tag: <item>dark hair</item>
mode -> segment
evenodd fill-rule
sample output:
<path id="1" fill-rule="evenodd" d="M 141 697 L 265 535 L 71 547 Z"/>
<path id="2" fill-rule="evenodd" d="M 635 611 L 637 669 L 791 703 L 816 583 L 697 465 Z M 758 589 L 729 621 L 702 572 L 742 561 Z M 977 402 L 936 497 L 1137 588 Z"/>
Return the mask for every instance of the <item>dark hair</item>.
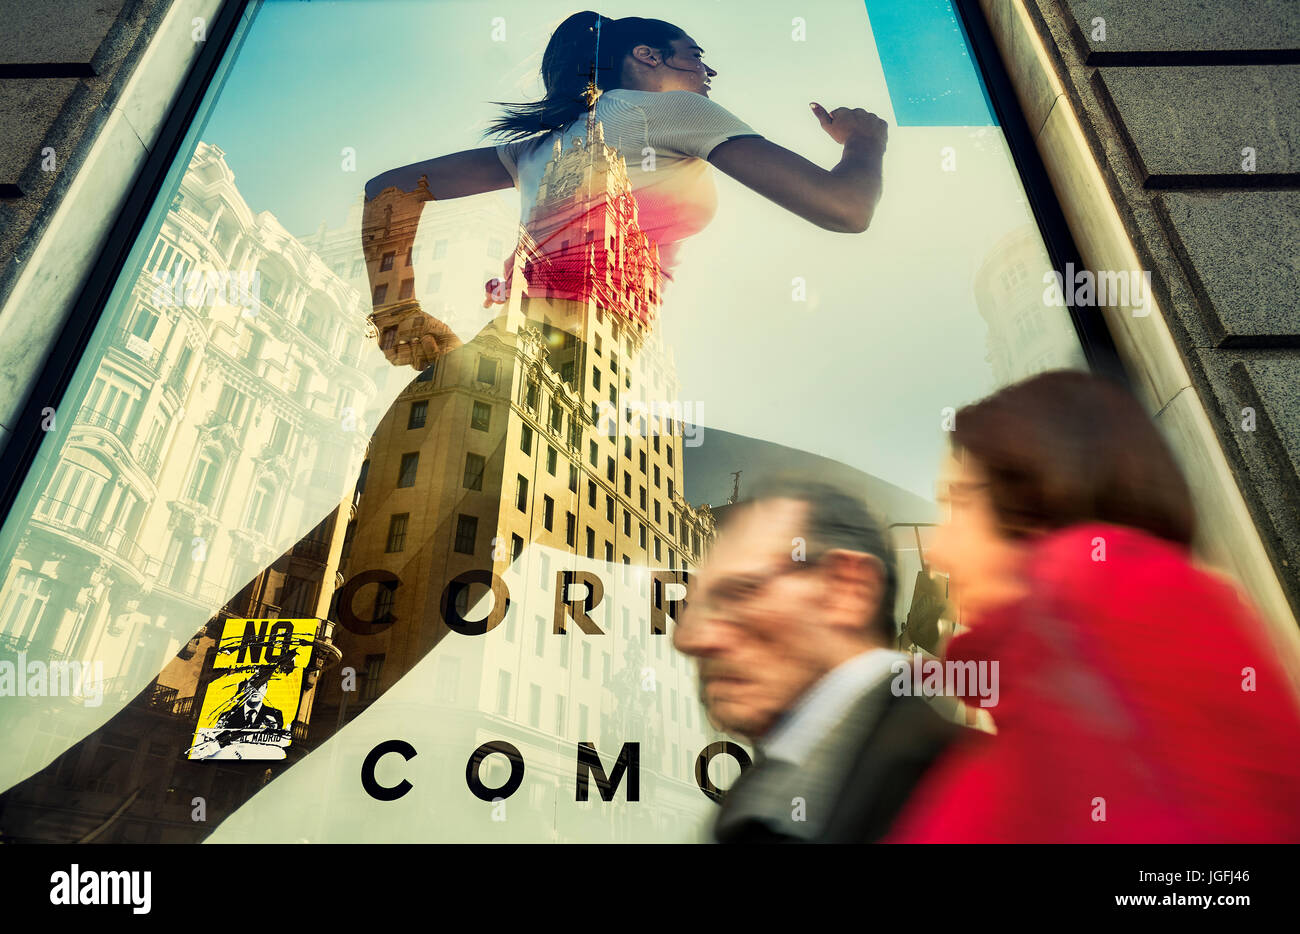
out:
<path id="1" fill-rule="evenodd" d="M 1180 545 L 1189 546 L 1195 533 L 1195 514 L 1189 487 L 1167 444 L 1141 405 L 1126 389 L 1106 379 L 1081 371 L 1057 370 L 1020 381 L 956 412 L 952 441 L 955 456 L 968 451 L 989 476 L 991 501 L 1004 534 L 1012 538 L 1028 538 L 1089 520 L 1136 528 Z"/>
<path id="2" fill-rule="evenodd" d="M 572 14 L 555 29 L 543 54 L 541 73 L 546 94 L 541 101 L 518 104 L 495 102 L 505 108 L 505 114 L 490 122 L 487 133 L 510 141 L 562 129 L 587 112 L 588 103 L 585 93 L 594 70 L 597 88 L 602 91 L 621 87 L 622 61 L 635 45 L 646 44 L 666 55 L 671 54 L 671 42 L 687 35 L 680 28 L 662 20 L 627 17 L 615 20 L 590 11 Z"/>
<path id="3" fill-rule="evenodd" d="M 810 479 L 800 474 L 782 473 L 759 478 L 739 506 L 779 499 L 793 500 L 807 505 L 803 530 L 808 546 L 807 560 L 811 563 L 819 561 L 830 550 L 841 549 L 868 554 L 880 560 L 884 569 L 884 586 L 879 606 L 869 625 L 877 639 L 892 647 L 897 639 L 894 612 L 897 589 L 897 572 L 894 553 L 882 526 L 870 512 L 863 498 L 836 482 Z"/>

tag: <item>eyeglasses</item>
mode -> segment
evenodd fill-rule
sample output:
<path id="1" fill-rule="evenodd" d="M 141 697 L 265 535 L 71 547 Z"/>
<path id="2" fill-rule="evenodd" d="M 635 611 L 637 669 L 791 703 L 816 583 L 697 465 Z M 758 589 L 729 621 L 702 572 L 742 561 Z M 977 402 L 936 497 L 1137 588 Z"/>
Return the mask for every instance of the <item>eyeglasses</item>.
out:
<path id="1" fill-rule="evenodd" d="M 721 578 L 711 583 L 706 596 L 690 601 L 697 611 L 714 612 L 724 609 L 746 606 L 759 598 L 772 583 L 782 577 L 812 569 L 819 563 L 820 556 L 800 561 L 793 560 L 781 564 L 765 574 L 738 575 Z"/>

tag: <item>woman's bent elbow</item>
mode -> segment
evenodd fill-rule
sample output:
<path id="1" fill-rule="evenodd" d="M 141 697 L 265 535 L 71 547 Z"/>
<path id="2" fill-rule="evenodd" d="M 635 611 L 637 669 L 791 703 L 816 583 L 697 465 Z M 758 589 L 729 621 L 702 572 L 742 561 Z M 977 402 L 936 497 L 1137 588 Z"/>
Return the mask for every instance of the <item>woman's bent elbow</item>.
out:
<path id="1" fill-rule="evenodd" d="M 874 211 L 870 209 L 854 211 L 843 211 L 828 219 L 819 225 L 824 229 L 834 232 L 855 234 L 864 232 L 869 228 Z"/>

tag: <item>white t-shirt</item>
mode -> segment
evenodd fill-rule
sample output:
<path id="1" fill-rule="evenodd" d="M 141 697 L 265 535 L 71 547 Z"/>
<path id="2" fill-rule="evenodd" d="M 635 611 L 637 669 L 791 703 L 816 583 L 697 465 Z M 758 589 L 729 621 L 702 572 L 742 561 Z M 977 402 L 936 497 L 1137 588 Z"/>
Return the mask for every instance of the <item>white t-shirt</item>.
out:
<path id="1" fill-rule="evenodd" d="M 707 157 L 718 144 L 739 137 L 762 136 L 719 104 L 693 91 L 658 92 L 618 89 L 604 92 L 595 104 L 595 118 L 602 123 L 605 142 L 623 156 L 637 205 L 640 227 L 658 244 L 661 269 L 669 280 L 677 262 L 678 243 L 707 226 L 716 211 L 716 191 Z M 554 132 L 543 137 L 497 145 L 498 156 L 514 180 L 521 197 L 521 223 L 527 223 L 546 164 L 553 156 Z M 586 135 L 585 114 L 561 131 L 566 152 L 575 138 Z"/>

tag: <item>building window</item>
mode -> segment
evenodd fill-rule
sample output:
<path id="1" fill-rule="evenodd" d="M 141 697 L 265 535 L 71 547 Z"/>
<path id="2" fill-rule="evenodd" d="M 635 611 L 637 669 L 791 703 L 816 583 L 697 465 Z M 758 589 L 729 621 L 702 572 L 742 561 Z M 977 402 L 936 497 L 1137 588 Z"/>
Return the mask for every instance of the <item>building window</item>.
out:
<path id="1" fill-rule="evenodd" d="M 511 539 L 511 561 L 518 561 L 522 553 L 524 545 L 523 539 L 516 534 L 512 534 Z"/>
<path id="2" fill-rule="evenodd" d="M 578 488 L 578 469 L 575 464 L 570 464 L 569 469 L 569 478 L 568 489 L 572 492 L 576 493 Z"/>
<path id="3" fill-rule="evenodd" d="M 615 505 L 613 497 L 606 495 L 606 520 L 612 523 L 615 519 Z"/>
<path id="4" fill-rule="evenodd" d="M 548 495 L 544 497 L 544 511 L 543 520 L 544 528 L 548 531 L 552 530 L 553 526 L 554 506 L 554 499 Z"/>
<path id="5" fill-rule="evenodd" d="M 466 489 L 481 491 L 485 467 L 485 460 L 483 456 L 472 453 L 467 453 L 464 470 L 463 485 Z"/>
<path id="6" fill-rule="evenodd" d="M 422 371 L 416 379 L 415 382 L 431 382 L 435 374 L 435 364 L 430 364 L 427 368 Z"/>
<path id="7" fill-rule="evenodd" d="M 404 549 L 409 513 L 391 515 L 386 546 L 386 553 L 400 552 Z"/>
<path id="8" fill-rule="evenodd" d="M 531 456 L 533 433 L 532 428 L 526 424 L 521 424 L 520 448 L 522 452 Z"/>
<path id="9" fill-rule="evenodd" d="M 387 252 L 382 255 L 380 268 L 379 272 L 384 272 L 392 270 L 396 253 L 394 252 Z"/>
<path id="10" fill-rule="evenodd" d="M 367 702 L 372 701 L 380 694 L 381 673 L 385 656 L 382 654 L 366 656 L 364 679 L 361 699 Z M 388 589 L 381 586 L 381 592 Z"/>
<path id="11" fill-rule="evenodd" d="M 666 445 L 666 460 L 668 465 L 672 467 L 674 463 L 673 458 L 673 449 L 671 445 Z"/>
<path id="12" fill-rule="evenodd" d="M 645 486 L 642 486 L 638 488 L 639 490 L 639 508 L 644 511 L 647 506 L 647 495 Z"/>
<path id="13" fill-rule="evenodd" d="M 601 387 L 601 372 L 599 368 L 593 365 L 592 372 L 593 387 L 598 391 Z"/>
<path id="14" fill-rule="evenodd" d="M 550 422 L 551 430 L 557 434 L 561 431 L 563 422 L 563 411 L 561 406 L 557 403 L 553 403 L 551 407 L 550 418 Z"/>
<path id="15" fill-rule="evenodd" d="M 346 529 L 341 551 L 340 562 L 346 561 L 350 555 L 355 537 L 356 527 L 356 520 L 350 520 Z"/>
<path id="16" fill-rule="evenodd" d="M 403 280 L 400 285 L 399 292 L 399 300 L 407 300 L 413 297 L 414 278 Z"/>
<path id="17" fill-rule="evenodd" d="M 604 544 L 604 560 L 608 563 L 612 563 L 614 559 L 614 552 L 612 543 L 606 541 Z"/>
<path id="18" fill-rule="evenodd" d="M 381 582 L 378 587 L 372 614 L 372 622 L 379 623 L 387 621 L 395 600 L 395 585 L 391 586 L 388 582 Z"/>
<path id="19" fill-rule="evenodd" d="M 612 457 L 607 457 L 606 473 L 608 481 L 612 484 L 616 482 L 616 460 Z"/>
<path id="20" fill-rule="evenodd" d="M 630 473 L 624 471 L 624 495 L 630 497 L 631 493 L 631 478 Z"/>
<path id="21" fill-rule="evenodd" d="M 594 481 L 588 481 L 588 505 L 594 508 L 597 502 L 597 486 Z"/>
<path id="22" fill-rule="evenodd" d="M 419 456 L 418 452 L 402 454 L 397 487 L 401 488 L 410 487 L 415 484 L 418 466 Z"/>
<path id="23" fill-rule="evenodd" d="M 522 475 L 517 475 L 517 485 L 516 506 L 518 511 L 526 513 L 528 501 L 528 481 L 526 477 Z"/>
<path id="24" fill-rule="evenodd" d="M 639 523 L 639 547 L 644 548 L 646 547 L 647 537 L 647 529 L 644 523 Z"/>
<path id="25" fill-rule="evenodd" d="M 653 483 L 656 487 L 660 487 L 660 469 L 658 465 L 654 465 L 653 470 Z"/>
<path id="26" fill-rule="evenodd" d="M 541 693 L 540 685 L 535 684 L 530 685 L 530 698 L 529 721 L 531 727 L 539 727 L 540 723 Z"/>
<path id="27" fill-rule="evenodd" d="M 495 360 L 489 357 L 480 357 L 478 365 L 477 380 L 494 386 L 496 382 L 497 365 Z"/>
<path id="28" fill-rule="evenodd" d="M 376 285 L 373 294 L 373 305 L 379 305 L 385 303 L 388 287 L 387 283 Z M 394 337 L 397 329 L 393 328 Z"/>
<path id="29" fill-rule="evenodd" d="M 566 544 L 570 546 L 575 546 L 576 542 L 576 516 L 571 512 L 566 512 Z"/>
<path id="30" fill-rule="evenodd" d="M 547 449 L 546 468 L 549 475 L 556 476 L 558 455 L 556 449 L 552 446 L 548 444 Z"/>
<path id="31" fill-rule="evenodd" d="M 646 472 L 647 463 L 646 452 L 643 450 L 639 452 L 639 466 L 642 473 Z"/>
<path id="32" fill-rule="evenodd" d="M 505 670 L 499 670 L 498 684 L 497 713 L 500 715 L 508 715 L 509 709 L 511 678 L 511 673 Z"/>
<path id="33" fill-rule="evenodd" d="M 598 444 L 593 440 L 589 442 L 589 461 L 593 467 L 598 465 Z"/>
<path id="34" fill-rule="evenodd" d="M 659 500 L 655 500 L 653 504 L 654 520 L 657 524 L 661 522 L 661 505 Z"/>
<path id="35" fill-rule="evenodd" d="M 471 418 L 471 428 L 477 430 L 484 431 L 488 431 L 490 426 L 491 407 L 486 403 L 476 400 L 473 404 Z"/>
<path id="36" fill-rule="evenodd" d="M 199 457 L 194 470 L 188 490 L 187 498 L 195 502 L 210 506 L 214 504 L 217 482 L 221 467 L 221 463 L 217 454 L 211 451 L 204 451 Z"/>
<path id="37" fill-rule="evenodd" d="M 586 556 L 589 558 L 594 558 L 595 552 L 595 532 L 589 525 L 586 529 Z"/>
<path id="38" fill-rule="evenodd" d="M 477 529 L 477 517 L 469 515 L 462 514 L 458 516 L 454 548 L 455 552 L 474 555 Z"/>
<path id="39" fill-rule="evenodd" d="M 426 423 L 428 404 L 427 399 L 411 403 L 408 419 L 408 430 L 420 428 L 424 427 Z"/>
<path id="40" fill-rule="evenodd" d="M 623 534 L 630 537 L 631 533 L 631 512 L 625 509 L 623 513 Z"/>

